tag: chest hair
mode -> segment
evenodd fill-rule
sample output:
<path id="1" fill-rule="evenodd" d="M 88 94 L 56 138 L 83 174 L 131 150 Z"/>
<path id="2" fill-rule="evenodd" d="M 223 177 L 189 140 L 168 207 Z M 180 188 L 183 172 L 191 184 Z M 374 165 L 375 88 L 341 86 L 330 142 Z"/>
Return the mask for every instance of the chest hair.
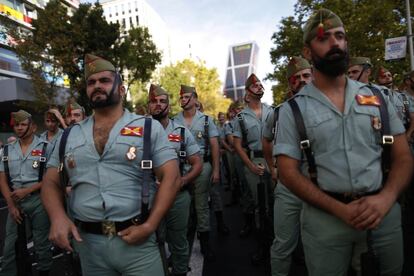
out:
<path id="1" fill-rule="evenodd" d="M 114 124 L 115 123 L 103 124 L 96 124 L 95 122 L 93 130 L 94 141 L 95 147 L 100 156 L 103 152 L 106 144 L 108 140 L 110 132 Z"/>

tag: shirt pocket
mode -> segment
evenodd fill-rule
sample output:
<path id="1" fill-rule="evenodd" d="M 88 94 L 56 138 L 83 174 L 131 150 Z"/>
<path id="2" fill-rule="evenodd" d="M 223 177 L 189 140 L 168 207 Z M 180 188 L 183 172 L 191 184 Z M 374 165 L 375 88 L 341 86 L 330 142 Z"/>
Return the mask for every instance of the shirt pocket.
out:
<path id="1" fill-rule="evenodd" d="M 113 145 L 111 151 L 110 155 L 112 160 L 119 164 L 125 164 L 126 160 L 131 166 L 136 167 L 140 166 L 141 161 L 143 156 L 143 137 L 125 136 L 119 136 Z"/>
<path id="2" fill-rule="evenodd" d="M 75 139 L 67 143 L 64 158 L 65 167 L 67 171 L 71 177 L 74 172 L 78 172 L 85 168 L 90 167 L 91 163 L 96 161 L 92 157 L 92 150 L 90 147 L 93 147 L 93 145 L 89 145 L 89 147 L 89 149 L 85 139 Z"/>
<path id="3" fill-rule="evenodd" d="M 380 144 L 382 123 L 378 106 L 373 106 L 355 105 L 354 108 L 355 118 L 352 119 L 351 123 L 351 129 L 354 142 L 359 144 L 368 143 L 371 145 L 376 145 Z"/>
<path id="4" fill-rule="evenodd" d="M 324 152 L 328 150 L 333 145 L 338 146 L 339 136 L 342 131 L 338 131 L 338 127 L 340 126 L 335 119 L 333 114 L 330 112 L 326 112 L 303 118 L 305 121 L 305 126 L 308 138 L 314 151 L 320 151 Z"/>

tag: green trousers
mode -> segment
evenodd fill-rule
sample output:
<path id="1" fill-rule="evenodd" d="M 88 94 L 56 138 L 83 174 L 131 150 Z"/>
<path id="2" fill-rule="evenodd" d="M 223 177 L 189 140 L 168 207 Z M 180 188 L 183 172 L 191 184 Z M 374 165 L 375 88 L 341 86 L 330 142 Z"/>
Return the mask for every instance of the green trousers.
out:
<path id="1" fill-rule="evenodd" d="M 235 154 L 234 159 L 235 173 L 237 173 L 240 182 L 240 186 L 241 196 L 240 201 L 242 208 L 243 213 L 246 214 L 253 214 L 255 210 L 255 204 L 252 193 L 247 180 L 245 171 L 245 167 L 239 155 Z"/>
<path id="2" fill-rule="evenodd" d="M 274 235 L 275 237 L 271 249 L 271 262 L 272 276 L 288 276 L 290 269 L 292 257 L 292 254 L 297 246 L 300 235 L 300 216 L 302 208 L 302 201 L 287 189 L 282 183 L 278 182 L 275 190 L 274 211 Z"/>
<path id="3" fill-rule="evenodd" d="M 348 269 L 350 263 L 359 274 L 360 270 L 360 253 L 366 252 L 366 231 L 359 231 L 354 229 L 346 224 L 341 220 L 323 211 L 308 204 L 304 203 L 301 221 L 301 231 L 307 268 L 310 276 L 346 276 Z M 395 203 L 376 230 L 372 230 L 373 246 L 379 258 L 381 273 L 382 276 L 397 276 L 401 274 L 403 263 L 403 245 L 401 225 L 401 211 L 398 203 Z"/>
<path id="4" fill-rule="evenodd" d="M 164 276 L 163 268 L 159 250 L 156 240 L 155 234 L 151 235 L 146 242 L 138 245 L 130 245 L 125 242 L 119 237 L 115 236 L 111 237 L 81 232 L 82 242 L 74 242 L 75 249 L 79 253 L 82 267 L 82 274 L 86 276 Z"/>
<path id="5" fill-rule="evenodd" d="M 20 201 L 20 209 L 24 212 L 26 221 L 26 226 L 30 227 L 33 237 L 34 248 L 37 262 L 38 262 L 37 269 L 41 271 L 45 270 L 49 270 L 52 264 L 52 259 L 51 244 L 48 239 L 50 224 L 47 213 L 44 209 L 40 198 L 40 194 L 34 194 Z M 5 244 L 3 250 L 3 256 L 2 269 L 0 273 L 1 276 L 11 276 L 16 275 L 15 246 L 15 242 L 17 238 L 17 224 L 9 213 L 8 218 L 7 217 Z"/>
<path id="6" fill-rule="evenodd" d="M 173 205 L 167 213 L 161 226 L 161 232 L 163 236 L 168 244 L 168 247 L 171 254 L 172 270 L 172 274 L 185 274 L 188 270 L 188 265 L 190 256 L 188 240 L 187 239 L 187 231 L 191 201 L 191 197 L 188 191 L 182 191 L 178 193 Z"/>
<path id="7" fill-rule="evenodd" d="M 201 174 L 195 179 L 194 184 L 194 196 L 195 206 L 197 218 L 197 232 L 206 232 L 210 231 L 210 221 L 208 199 L 210 194 L 211 184 L 211 179 L 212 167 L 209 162 L 204 162 Z"/>

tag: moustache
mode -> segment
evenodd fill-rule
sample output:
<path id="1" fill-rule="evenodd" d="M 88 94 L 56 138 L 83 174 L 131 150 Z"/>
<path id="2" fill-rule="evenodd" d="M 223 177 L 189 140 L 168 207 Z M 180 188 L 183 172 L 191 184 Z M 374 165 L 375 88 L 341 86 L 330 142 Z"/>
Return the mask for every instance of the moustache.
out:
<path id="1" fill-rule="evenodd" d="M 99 94 L 103 94 L 107 96 L 107 93 L 104 91 L 100 89 L 96 89 L 92 92 L 91 97 L 92 99 L 95 95 Z"/>
<path id="2" fill-rule="evenodd" d="M 325 57 L 326 59 L 331 61 L 343 59 L 346 55 L 346 51 L 343 50 L 339 48 L 332 48 L 332 49 L 328 51 L 325 55 Z"/>

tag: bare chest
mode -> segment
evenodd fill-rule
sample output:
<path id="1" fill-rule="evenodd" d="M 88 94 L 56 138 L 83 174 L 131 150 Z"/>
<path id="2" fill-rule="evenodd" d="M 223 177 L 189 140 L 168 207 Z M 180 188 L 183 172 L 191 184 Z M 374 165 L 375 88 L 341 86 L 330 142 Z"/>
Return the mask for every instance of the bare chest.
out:
<path id="1" fill-rule="evenodd" d="M 93 136 L 95 147 L 97 151 L 101 156 L 103 152 L 106 144 L 108 140 L 113 124 L 95 124 L 93 130 Z"/>

